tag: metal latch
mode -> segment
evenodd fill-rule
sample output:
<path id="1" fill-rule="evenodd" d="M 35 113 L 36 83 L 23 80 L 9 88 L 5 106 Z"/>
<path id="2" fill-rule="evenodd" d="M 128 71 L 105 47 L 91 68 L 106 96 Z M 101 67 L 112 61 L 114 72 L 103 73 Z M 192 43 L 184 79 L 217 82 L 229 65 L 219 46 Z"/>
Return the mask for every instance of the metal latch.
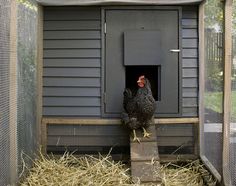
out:
<path id="1" fill-rule="evenodd" d="M 180 49 L 170 49 L 170 53 L 171 52 L 179 53 L 180 51 Z"/>

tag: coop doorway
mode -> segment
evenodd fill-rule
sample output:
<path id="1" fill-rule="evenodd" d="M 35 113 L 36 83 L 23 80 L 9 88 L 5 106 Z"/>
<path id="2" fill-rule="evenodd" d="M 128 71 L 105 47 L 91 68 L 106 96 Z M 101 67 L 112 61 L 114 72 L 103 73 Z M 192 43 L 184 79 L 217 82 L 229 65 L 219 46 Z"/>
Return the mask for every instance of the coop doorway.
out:
<path id="1" fill-rule="evenodd" d="M 160 101 L 161 99 L 161 66 L 126 66 L 126 80 L 125 84 L 126 88 L 130 88 L 132 91 L 136 93 L 137 89 L 138 89 L 137 82 L 139 76 L 144 75 L 149 81 L 151 85 L 151 88 L 153 96 L 156 101 Z"/>

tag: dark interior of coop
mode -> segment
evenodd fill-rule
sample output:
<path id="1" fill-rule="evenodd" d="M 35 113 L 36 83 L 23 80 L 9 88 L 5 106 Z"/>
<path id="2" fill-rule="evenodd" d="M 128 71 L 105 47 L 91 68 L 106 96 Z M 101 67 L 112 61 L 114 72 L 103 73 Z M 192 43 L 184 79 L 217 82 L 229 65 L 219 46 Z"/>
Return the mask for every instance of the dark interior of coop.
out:
<path id="1" fill-rule="evenodd" d="M 125 81 L 126 88 L 130 88 L 134 93 L 136 93 L 138 88 L 137 84 L 138 78 L 142 75 L 144 75 L 149 81 L 151 85 L 152 94 L 156 101 L 160 101 L 161 99 L 161 66 L 159 65 L 139 65 L 135 66 L 126 66 L 126 74 L 125 72 L 126 78 L 126 83 Z"/>

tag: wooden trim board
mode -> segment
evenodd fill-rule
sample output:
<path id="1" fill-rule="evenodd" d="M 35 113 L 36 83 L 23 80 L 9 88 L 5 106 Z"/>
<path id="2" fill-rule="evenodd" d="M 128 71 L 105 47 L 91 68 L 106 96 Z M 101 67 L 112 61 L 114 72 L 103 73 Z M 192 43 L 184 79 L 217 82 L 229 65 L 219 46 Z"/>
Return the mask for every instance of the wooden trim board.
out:
<path id="1" fill-rule="evenodd" d="M 225 185 L 232 185 L 231 181 L 230 160 L 230 154 L 229 156 L 230 148 L 230 122 L 231 100 L 231 76 L 232 60 L 231 62 L 232 56 L 232 8 L 233 0 L 226 0 L 225 2 L 224 19 L 224 28 L 225 33 L 224 36 L 224 48 L 225 46 L 224 53 L 224 94 L 223 121 L 223 157 L 222 161 L 223 175 L 223 181 Z"/>
<path id="2" fill-rule="evenodd" d="M 203 129 L 204 121 L 204 101 L 205 83 L 205 65 L 204 61 L 205 55 L 205 51 L 204 32 L 204 6 L 205 2 L 203 2 L 199 7 L 199 138 L 198 136 L 199 142 L 199 146 L 200 154 L 204 155 L 204 138 L 203 133 L 204 127 Z"/>
<path id="3" fill-rule="evenodd" d="M 42 124 L 53 124 L 58 125 L 62 124 L 67 125 L 65 124 L 76 125 L 117 125 L 121 124 L 121 120 L 119 119 L 91 119 L 73 118 L 43 118 L 42 120 Z M 199 120 L 198 118 L 156 118 L 158 119 L 154 119 L 156 125 L 157 124 L 198 124 Z"/>
<path id="4" fill-rule="evenodd" d="M 38 30 L 37 37 L 38 35 L 37 41 L 38 45 L 37 46 L 37 136 L 38 145 L 40 145 L 42 142 L 41 136 L 42 138 L 41 130 L 42 110 L 42 99 L 43 75 L 43 7 L 40 5 L 38 5 Z"/>

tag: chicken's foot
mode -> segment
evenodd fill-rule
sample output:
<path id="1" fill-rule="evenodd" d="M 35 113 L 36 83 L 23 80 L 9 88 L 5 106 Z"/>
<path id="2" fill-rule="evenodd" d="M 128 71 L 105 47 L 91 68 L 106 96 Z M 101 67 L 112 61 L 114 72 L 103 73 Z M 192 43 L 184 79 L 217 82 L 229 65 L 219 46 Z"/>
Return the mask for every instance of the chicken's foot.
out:
<path id="1" fill-rule="evenodd" d="M 133 141 L 138 141 L 136 142 L 140 143 L 140 139 L 137 137 L 135 129 L 133 129 Z"/>
<path id="2" fill-rule="evenodd" d="M 143 137 L 147 137 L 150 138 L 151 133 L 148 133 L 144 127 L 142 127 L 143 131 Z"/>

